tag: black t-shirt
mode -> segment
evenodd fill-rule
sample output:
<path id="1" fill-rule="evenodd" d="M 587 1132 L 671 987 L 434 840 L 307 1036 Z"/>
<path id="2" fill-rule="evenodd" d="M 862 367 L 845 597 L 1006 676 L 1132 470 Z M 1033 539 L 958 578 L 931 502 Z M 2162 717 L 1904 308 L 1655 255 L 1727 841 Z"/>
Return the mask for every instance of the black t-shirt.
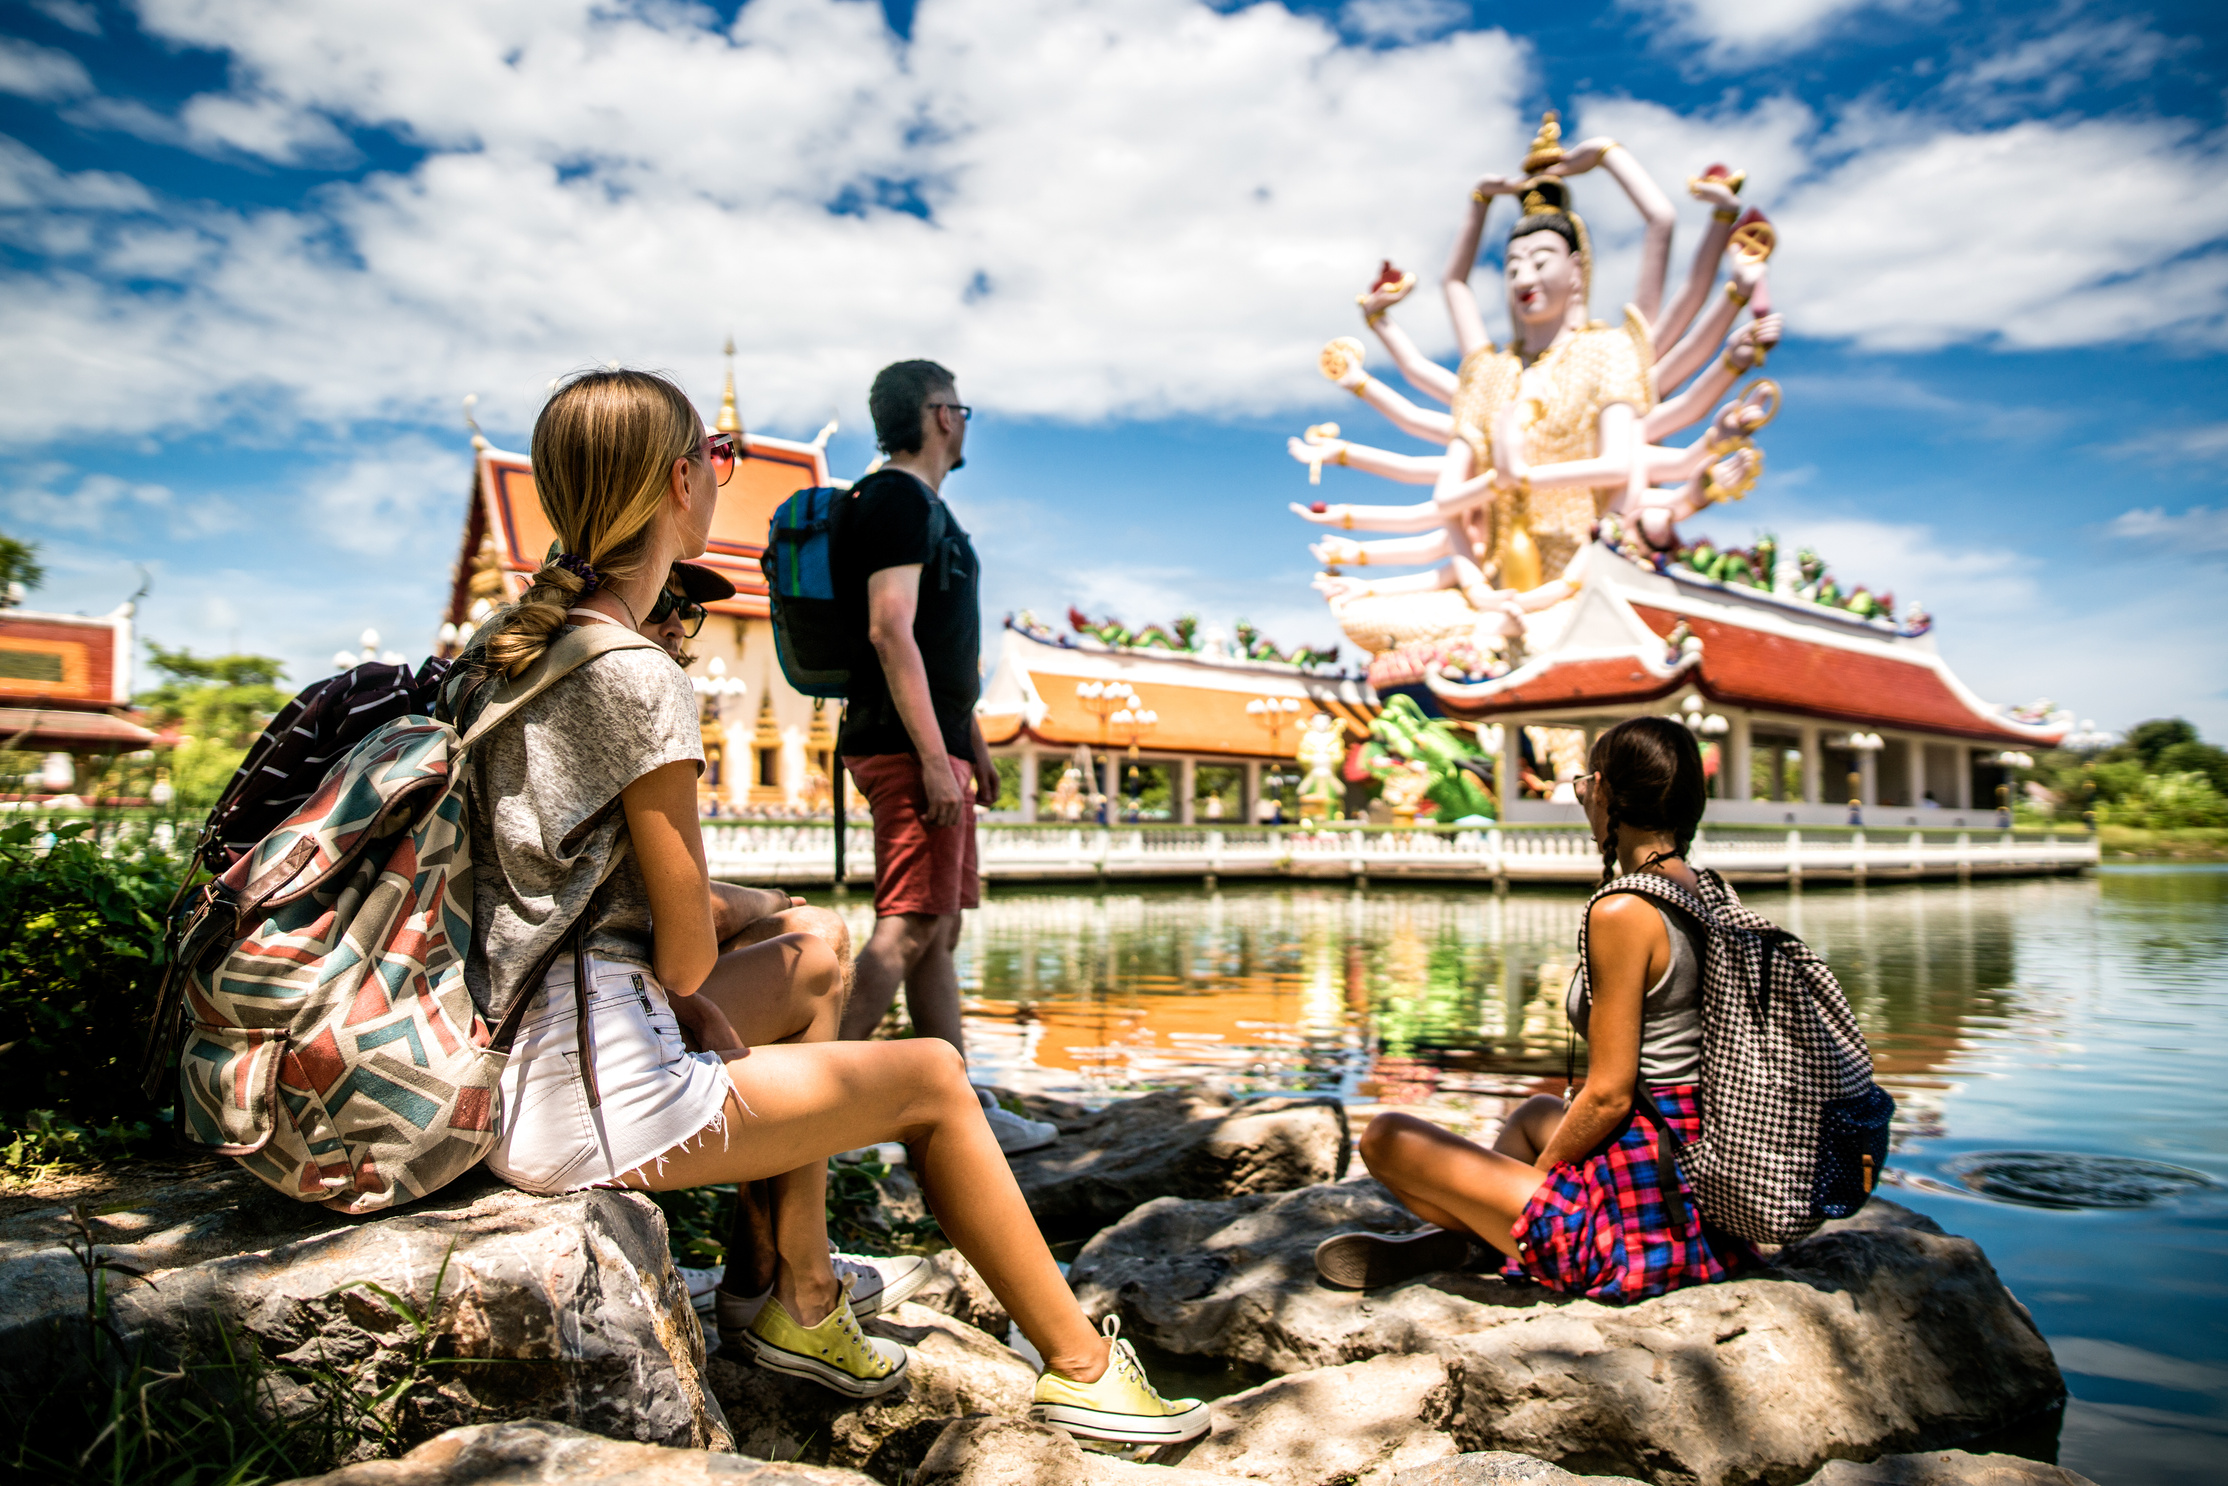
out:
<path id="1" fill-rule="evenodd" d="M 890 697 L 881 664 L 869 638 L 867 580 L 875 571 L 916 564 L 922 567 L 913 633 L 923 660 L 933 708 L 947 750 L 955 759 L 972 760 L 973 710 L 980 693 L 979 567 L 969 538 L 928 485 L 902 471 L 883 469 L 860 480 L 845 503 L 836 546 L 836 592 L 850 628 L 851 680 L 839 751 L 854 756 L 917 752 Z"/>

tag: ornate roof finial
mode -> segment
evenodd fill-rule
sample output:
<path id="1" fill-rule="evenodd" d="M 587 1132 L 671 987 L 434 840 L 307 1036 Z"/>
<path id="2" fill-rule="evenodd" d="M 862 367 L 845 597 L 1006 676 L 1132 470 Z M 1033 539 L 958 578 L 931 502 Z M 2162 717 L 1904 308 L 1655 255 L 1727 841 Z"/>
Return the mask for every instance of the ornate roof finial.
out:
<path id="1" fill-rule="evenodd" d="M 491 447 L 476 421 L 475 412 L 478 399 L 476 393 L 466 394 L 463 400 L 464 420 L 471 433 L 471 447 L 477 452 L 484 452 Z"/>
<path id="2" fill-rule="evenodd" d="M 1529 174 L 1535 174 L 1563 159 L 1566 153 L 1559 144 L 1561 135 L 1558 112 L 1550 109 L 1543 114 L 1542 123 L 1522 166 L 1523 170 Z"/>
<path id="3" fill-rule="evenodd" d="M 731 334 L 726 340 L 723 350 L 726 360 L 726 373 L 721 407 L 715 427 L 718 432 L 739 433 L 742 429 L 736 406 L 733 363 L 735 347 Z"/>

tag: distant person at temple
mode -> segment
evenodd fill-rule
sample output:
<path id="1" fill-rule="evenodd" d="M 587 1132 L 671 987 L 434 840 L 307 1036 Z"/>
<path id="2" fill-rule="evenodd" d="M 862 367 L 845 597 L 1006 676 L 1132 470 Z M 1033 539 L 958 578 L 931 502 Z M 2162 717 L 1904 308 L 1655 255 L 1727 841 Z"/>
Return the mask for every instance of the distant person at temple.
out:
<path id="1" fill-rule="evenodd" d="M 839 741 L 842 762 L 867 798 L 874 828 L 876 926 L 857 959 L 853 996 L 842 1023 L 843 1038 L 862 1041 L 874 1034 L 903 983 L 914 1031 L 965 1049 L 955 955 L 964 910 L 979 905 L 975 807 L 995 806 L 1000 780 L 973 711 L 980 692 L 979 566 L 971 541 L 940 497 L 946 476 L 962 467 L 970 409 L 960 400 L 952 372 L 932 361 L 911 359 L 879 371 L 869 392 L 869 410 L 886 464 L 858 482 L 846 507 L 836 561 L 836 594 L 852 629 L 849 691 Z M 1000 1146 L 1010 1154 L 1050 1144 L 1057 1127 L 1008 1112 L 979 1094 Z"/>

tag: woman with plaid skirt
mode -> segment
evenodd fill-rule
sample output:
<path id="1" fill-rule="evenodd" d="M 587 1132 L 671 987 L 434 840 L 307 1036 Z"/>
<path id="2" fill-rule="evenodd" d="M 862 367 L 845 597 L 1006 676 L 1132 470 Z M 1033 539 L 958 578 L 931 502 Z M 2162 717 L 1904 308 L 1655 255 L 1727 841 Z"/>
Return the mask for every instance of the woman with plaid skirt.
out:
<path id="1" fill-rule="evenodd" d="M 1584 928 L 1585 961 L 1566 998 L 1566 1014 L 1588 1045 L 1588 1077 L 1573 1101 L 1537 1095 L 1514 1111 L 1490 1150 L 1408 1114 L 1382 1113 L 1365 1130 L 1359 1147 L 1370 1172 L 1428 1226 L 1409 1234 L 1338 1234 L 1317 1248 L 1317 1268 L 1331 1284 L 1367 1289 L 1468 1263 L 1474 1240 L 1506 1256 L 1504 1272 L 1564 1293 L 1626 1302 L 1728 1277 L 1757 1259 L 1755 1248 L 1704 1221 L 1672 1156 L 1679 1144 L 1699 1138 L 1701 930 L 1676 911 L 1637 894 L 1615 894 L 1591 903 Z M 1685 858 L 1707 801 L 1703 762 L 1691 733 L 1670 718 L 1630 718 L 1601 735 L 1575 788 L 1604 859 L 1604 883 L 1637 871 L 1660 873 L 1693 892 L 1698 884 Z"/>

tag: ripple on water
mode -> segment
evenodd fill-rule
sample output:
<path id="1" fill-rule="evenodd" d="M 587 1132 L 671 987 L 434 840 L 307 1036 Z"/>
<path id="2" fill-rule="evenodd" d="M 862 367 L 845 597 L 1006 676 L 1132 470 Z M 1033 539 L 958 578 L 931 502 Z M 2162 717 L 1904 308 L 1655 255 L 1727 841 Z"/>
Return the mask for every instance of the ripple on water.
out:
<path id="1" fill-rule="evenodd" d="M 2001 1201 L 2052 1208 L 2141 1208 L 2213 1184 L 2203 1173 L 2166 1163 L 2127 1158 L 2055 1152 L 1990 1151 L 1968 1153 L 1943 1163 L 1942 1170 L 1972 1192 Z"/>

